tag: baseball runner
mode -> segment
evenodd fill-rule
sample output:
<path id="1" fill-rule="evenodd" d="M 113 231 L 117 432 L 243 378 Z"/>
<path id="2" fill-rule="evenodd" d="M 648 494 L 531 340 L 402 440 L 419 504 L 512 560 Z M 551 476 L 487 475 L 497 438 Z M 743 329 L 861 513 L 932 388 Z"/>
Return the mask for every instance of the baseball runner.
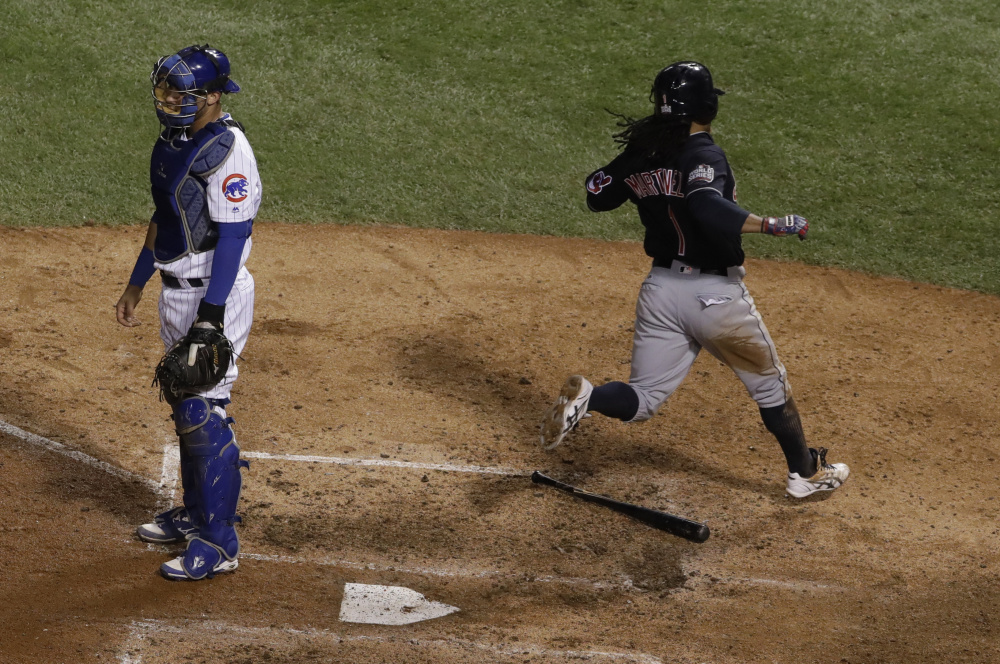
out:
<path id="1" fill-rule="evenodd" d="M 588 207 L 595 212 L 612 210 L 631 200 L 645 229 L 644 248 L 653 265 L 638 294 L 629 383 L 615 381 L 595 387 L 581 375 L 570 376 L 541 423 L 541 439 L 544 449 L 555 448 L 589 411 L 629 422 L 649 420 L 683 380 L 702 348 L 731 368 L 757 403 L 765 427 L 777 438 L 788 464 L 786 492 L 797 499 L 838 488 L 849 477 L 848 465 L 826 463 L 826 449 L 808 447 L 783 364 L 743 279 L 745 274 L 741 233 L 760 233 L 805 240 L 809 222 L 801 216 L 759 217 L 737 206 L 734 176 L 723 151 L 715 144 L 710 131 L 722 91 L 715 88 L 708 68 L 696 62 L 676 62 L 660 71 L 652 87 L 653 114 L 638 120 L 619 116 L 622 130 L 614 137 L 623 150 L 613 161 L 586 178 Z"/>
<path id="2" fill-rule="evenodd" d="M 240 469 L 249 465 L 242 459 L 226 409 L 238 373 L 235 360 L 246 344 L 253 317 L 254 280 L 244 265 L 252 248 L 251 231 L 260 204 L 262 191 L 255 158 L 241 125 L 222 110 L 221 95 L 240 92 L 240 86 L 230 79 L 230 62 L 222 52 L 205 45 L 188 47 L 158 60 L 150 76 L 156 112 L 163 129 L 153 149 L 150 173 L 155 210 L 129 282 L 116 307 L 117 321 L 128 328 L 141 324 L 134 314 L 146 282 L 159 270 L 162 283 L 159 307 L 161 337 L 167 352 L 157 368 L 154 382 L 160 386 L 161 396 L 171 407 L 180 446 L 183 503 L 136 529 L 141 540 L 158 543 L 187 543 L 184 553 L 159 568 L 166 579 L 197 580 L 237 569 L 239 544 L 234 526 L 242 479 Z"/>

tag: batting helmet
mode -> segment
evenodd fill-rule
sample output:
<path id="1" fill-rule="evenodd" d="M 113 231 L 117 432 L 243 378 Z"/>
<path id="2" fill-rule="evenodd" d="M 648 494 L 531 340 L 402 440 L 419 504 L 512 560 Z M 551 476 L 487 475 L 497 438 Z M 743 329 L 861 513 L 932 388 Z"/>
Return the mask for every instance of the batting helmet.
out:
<path id="1" fill-rule="evenodd" d="M 197 99 L 205 97 L 209 92 L 236 93 L 240 91 L 240 86 L 230 79 L 230 66 L 228 58 L 221 52 L 206 45 L 202 46 L 194 45 L 185 48 L 172 55 L 160 57 L 150 75 L 155 108 L 161 123 L 168 127 L 183 127 L 193 124 L 197 109 Z M 175 97 L 179 92 L 182 97 L 179 101 L 167 97 Z"/>
<path id="2" fill-rule="evenodd" d="M 726 93 L 713 86 L 711 74 L 707 67 L 691 60 L 674 63 L 661 70 L 655 78 L 651 93 L 651 100 L 654 104 L 654 114 L 659 117 L 672 117 L 708 125 L 715 117 L 718 111 L 718 96 Z"/>

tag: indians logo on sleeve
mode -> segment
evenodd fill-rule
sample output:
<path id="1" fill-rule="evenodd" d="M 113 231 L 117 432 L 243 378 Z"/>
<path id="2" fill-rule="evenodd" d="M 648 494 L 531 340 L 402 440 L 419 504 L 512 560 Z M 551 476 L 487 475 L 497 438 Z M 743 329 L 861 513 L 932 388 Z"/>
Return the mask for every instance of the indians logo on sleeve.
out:
<path id="1" fill-rule="evenodd" d="M 688 178 L 688 183 L 697 182 L 697 181 L 712 182 L 715 175 L 714 168 L 705 164 L 702 164 L 690 171 Z"/>
<path id="2" fill-rule="evenodd" d="M 243 174 L 234 173 L 225 178 L 222 185 L 223 192 L 226 199 L 233 203 L 237 203 L 246 199 L 248 195 L 248 180 Z"/>
<path id="3" fill-rule="evenodd" d="M 612 177 L 604 174 L 603 171 L 598 171 L 587 181 L 587 188 L 590 193 L 598 194 L 607 186 L 612 183 Z"/>

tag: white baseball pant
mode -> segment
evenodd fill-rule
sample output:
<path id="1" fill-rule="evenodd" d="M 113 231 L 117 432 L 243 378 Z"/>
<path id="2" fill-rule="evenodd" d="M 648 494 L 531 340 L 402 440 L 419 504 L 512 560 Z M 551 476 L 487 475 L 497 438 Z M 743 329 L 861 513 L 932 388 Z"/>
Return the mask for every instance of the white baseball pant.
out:
<path id="1" fill-rule="evenodd" d="M 167 351 L 188 332 L 195 319 L 199 304 L 208 289 L 207 281 L 202 287 L 170 288 L 164 284 L 159 301 L 159 312 L 161 323 L 160 334 Z M 224 333 L 231 342 L 236 354 L 241 353 L 248 339 L 253 317 L 255 283 L 253 277 L 245 267 L 241 267 L 226 303 L 224 322 Z M 225 377 L 218 385 L 196 393 L 210 399 L 227 399 L 238 374 L 237 364 L 235 356 Z"/>

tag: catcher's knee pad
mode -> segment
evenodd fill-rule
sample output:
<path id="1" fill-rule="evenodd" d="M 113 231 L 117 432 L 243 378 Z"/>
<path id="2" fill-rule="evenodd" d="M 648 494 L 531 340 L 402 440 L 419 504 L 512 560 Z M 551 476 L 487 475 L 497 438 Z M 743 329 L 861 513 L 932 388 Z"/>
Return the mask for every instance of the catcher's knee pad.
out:
<path id="1" fill-rule="evenodd" d="M 222 548 L 231 558 L 238 553 L 238 542 L 233 526 L 240 519 L 236 515 L 242 480 L 240 469 L 250 465 L 239 457 L 239 448 L 230 425 L 232 420 L 214 411 L 210 403 L 204 397 L 190 397 L 182 401 L 175 409 L 174 420 L 184 454 L 189 455 L 192 467 L 194 514 L 200 537 Z"/>
<path id="2" fill-rule="evenodd" d="M 208 423 L 213 412 L 212 406 L 206 398 L 199 396 L 189 396 L 172 405 L 173 411 L 173 418 L 177 435 L 181 438 L 182 446 L 189 434 L 203 428 Z"/>

